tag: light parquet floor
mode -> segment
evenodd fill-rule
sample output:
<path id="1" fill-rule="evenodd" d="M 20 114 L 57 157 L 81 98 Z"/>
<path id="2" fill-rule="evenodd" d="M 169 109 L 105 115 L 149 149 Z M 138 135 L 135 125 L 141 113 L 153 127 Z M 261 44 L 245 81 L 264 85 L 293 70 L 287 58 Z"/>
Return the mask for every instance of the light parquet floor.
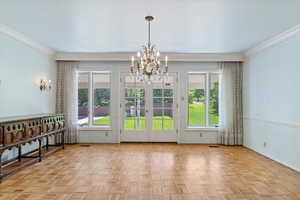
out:
<path id="1" fill-rule="evenodd" d="M 33 165 L 7 178 L 0 186 L 0 200 L 112 200 L 198 200 L 202 199 L 231 200 L 265 200 L 269 199 L 276 200 L 300 199 L 300 173 L 294 171 L 243 147 L 230 147 L 210 148 L 206 145 L 148 144 L 102 144 L 85 147 L 78 145 L 67 146 L 66 150 L 57 152 L 39 163 Z"/>

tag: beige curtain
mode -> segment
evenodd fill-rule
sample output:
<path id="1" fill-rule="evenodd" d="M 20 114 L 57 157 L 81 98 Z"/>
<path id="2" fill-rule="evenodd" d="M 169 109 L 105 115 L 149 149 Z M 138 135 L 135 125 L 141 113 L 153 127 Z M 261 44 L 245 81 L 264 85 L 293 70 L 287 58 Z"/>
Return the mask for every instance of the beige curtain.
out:
<path id="1" fill-rule="evenodd" d="M 79 62 L 58 61 L 57 76 L 56 104 L 56 113 L 64 113 L 67 127 L 67 131 L 65 133 L 65 143 L 73 144 L 78 142 L 78 127 L 77 123 L 78 109 L 78 96 L 77 75 L 77 71 L 79 66 Z"/>
<path id="2" fill-rule="evenodd" d="M 224 62 L 220 63 L 221 72 L 222 70 L 220 89 L 220 118 L 219 139 L 221 144 L 228 145 L 243 145 L 243 122 L 242 118 L 243 114 L 242 103 L 242 91 L 243 71 L 243 67 L 241 62 Z"/>

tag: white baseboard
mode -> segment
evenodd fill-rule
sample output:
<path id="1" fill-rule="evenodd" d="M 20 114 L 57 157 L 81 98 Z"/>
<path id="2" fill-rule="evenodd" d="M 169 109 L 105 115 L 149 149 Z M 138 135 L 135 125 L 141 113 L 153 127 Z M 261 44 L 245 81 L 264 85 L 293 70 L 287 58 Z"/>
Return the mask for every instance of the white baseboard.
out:
<path id="1" fill-rule="evenodd" d="M 279 163 L 280 164 L 281 164 L 298 172 L 300 172 L 300 168 L 294 166 L 278 159 L 274 157 L 273 156 L 263 152 L 261 152 L 247 145 L 245 145 L 243 146 L 257 153 L 266 157 Z"/>

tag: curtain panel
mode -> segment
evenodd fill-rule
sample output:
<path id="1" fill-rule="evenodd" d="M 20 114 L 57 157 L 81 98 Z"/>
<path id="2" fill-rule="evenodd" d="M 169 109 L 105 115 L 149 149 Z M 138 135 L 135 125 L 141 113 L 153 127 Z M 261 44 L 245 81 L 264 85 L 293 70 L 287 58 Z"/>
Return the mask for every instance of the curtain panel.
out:
<path id="1" fill-rule="evenodd" d="M 65 117 L 67 128 L 65 135 L 65 142 L 71 144 L 78 143 L 78 127 L 77 123 L 78 109 L 77 105 L 78 99 L 77 71 L 79 67 L 79 62 L 58 61 L 57 72 L 57 79 L 56 102 L 56 113 L 64 113 Z"/>
<path id="2" fill-rule="evenodd" d="M 242 93 L 243 71 L 243 66 L 241 62 L 221 62 L 220 66 L 222 74 L 221 76 L 220 93 L 220 117 L 219 140 L 220 144 L 229 145 L 243 145 L 243 122 Z"/>

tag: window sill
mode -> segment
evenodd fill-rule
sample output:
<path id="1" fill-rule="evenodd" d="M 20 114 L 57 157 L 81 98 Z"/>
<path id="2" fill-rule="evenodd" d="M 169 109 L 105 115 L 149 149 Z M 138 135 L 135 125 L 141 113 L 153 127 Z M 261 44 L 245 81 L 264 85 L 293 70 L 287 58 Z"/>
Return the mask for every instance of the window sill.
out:
<path id="1" fill-rule="evenodd" d="M 92 131 L 96 130 L 105 131 L 110 131 L 113 129 L 109 126 L 102 126 L 96 127 L 98 126 L 95 126 L 91 127 L 79 127 L 79 131 L 87 131 L 91 130 Z"/>
<path id="2" fill-rule="evenodd" d="M 184 131 L 210 131 L 214 132 L 219 130 L 219 127 L 186 127 Z"/>

